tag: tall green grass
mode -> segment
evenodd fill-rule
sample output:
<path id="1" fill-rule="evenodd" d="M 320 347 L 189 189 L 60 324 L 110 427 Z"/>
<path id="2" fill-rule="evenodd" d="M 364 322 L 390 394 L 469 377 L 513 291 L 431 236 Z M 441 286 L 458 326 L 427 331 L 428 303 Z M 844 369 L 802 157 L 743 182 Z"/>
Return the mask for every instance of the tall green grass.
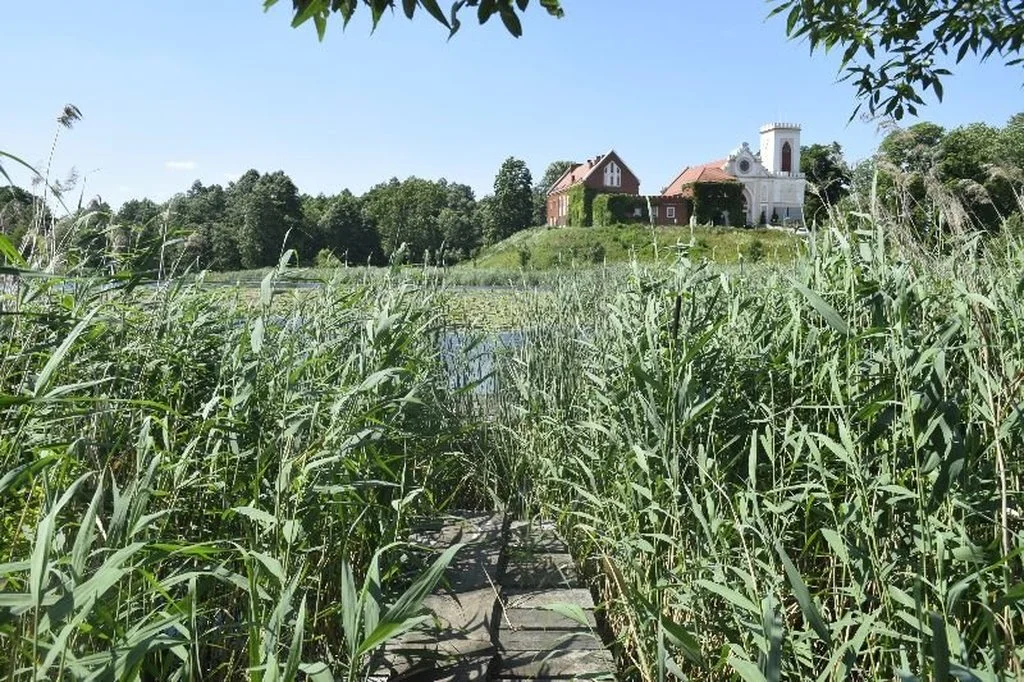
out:
<path id="1" fill-rule="evenodd" d="M 404 542 L 411 521 L 454 505 L 477 506 L 490 499 L 473 477 L 458 399 L 450 393 L 437 350 L 443 305 L 436 292 L 389 279 L 354 285 L 330 284 L 301 292 L 275 293 L 282 271 L 268 272 L 257 294 L 202 283 L 143 285 L 130 279 L 59 279 L 9 267 L 0 319 L 0 680 L 100 679 L 245 680 L 360 679 L 379 644 L 420 621 L 419 600 L 437 583 L 444 565 L 436 564 L 414 581 L 424 564 Z"/>
<path id="2" fill-rule="evenodd" d="M 637 269 L 627 278 L 561 283 L 552 309 L 525 323 L 529 341 L 505 358 L 489 450 L 503 453 L 508 490 L 526 510 L 557 518 L 601 593 L 625 668 L 636 679 L 848 680 L 855 679 L 1011 680 L 1024 678 L 1024 494 L 1020 485 L 1024 471 L 1024 249 L 1015 243 L 993 258 L 972 238 L 943 259 L 908 257 L 881 229 L 847 233 L 828 231 L 817 240 L 809 257 L 788 265 L 723 272 L 683 257 L 672 272 Z"/>

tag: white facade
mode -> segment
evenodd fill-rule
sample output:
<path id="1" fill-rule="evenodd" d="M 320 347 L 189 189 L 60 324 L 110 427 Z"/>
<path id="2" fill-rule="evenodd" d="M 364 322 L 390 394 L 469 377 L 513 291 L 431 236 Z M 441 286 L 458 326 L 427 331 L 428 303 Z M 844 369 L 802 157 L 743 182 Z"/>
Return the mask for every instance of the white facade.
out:
<path id="1" fill-rule="evenodd" d="M 760 150 L 754 154 L 745 142 L 729 155 L 723 170 L 736 178 L 744 185 L 744 195 L 748 222 L 756 225 L 763 220 L 769 222 L 790 223 L 802 221 L 806 181 L 805 177 L 800 171 L 800 125 L 786 123 L 769 123 L 760 129 Z"/>

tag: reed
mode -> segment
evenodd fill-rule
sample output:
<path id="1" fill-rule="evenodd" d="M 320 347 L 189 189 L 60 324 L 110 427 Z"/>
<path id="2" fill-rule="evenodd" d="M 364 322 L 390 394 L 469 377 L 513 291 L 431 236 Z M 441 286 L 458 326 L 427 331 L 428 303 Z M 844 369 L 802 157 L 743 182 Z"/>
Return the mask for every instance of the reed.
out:
<path id="1" fill-rule="evenodd" d="M 807 255 L 793 264 L 722 271 L 682 256 L 672 271 L 639 269 L 614 281 L 577 279 L 554 287 L 555 309 L 548 319 L 526 320 L 527 342 L 504 357 L 489 450 L 503 453 L 520 507 L 558 520 L 603 598 L 625 668 L 637 679 L 847 680 L 856 679 L 1012 680 L 1024 677 L 1024 531 L 1021 453 L 1024 449 L 1024 251 L 1018 243 L 1001 244 L 999 253 L 986 252 L 979 237 L 964 238 L 940 257 L 909 256 L 882 226 L 856 231 L 824 230 Z"/>
<path id="2" fill-rule="evenodd" d="M 196 281 L 143 285 L 129 278 L 58 278 L 22 268 L 4 293 L 0 330 L 0 680 L 100 679 L 361 679 L 378 645 L 421 621 L 420 600 L 438 581 L 451 554 L 430 568 L 404 540 L 414 519 L 435 514 L 451 505 L 477 506 L 489 497 L 477 486 L 463 440 L 469 436 L 438 359 L 441 301 L 438 292 L 388 278 L 362 284 L 329 283 L 299 292 L 277 293 L 284 266 L 264 277 L 257 296 Z"/>

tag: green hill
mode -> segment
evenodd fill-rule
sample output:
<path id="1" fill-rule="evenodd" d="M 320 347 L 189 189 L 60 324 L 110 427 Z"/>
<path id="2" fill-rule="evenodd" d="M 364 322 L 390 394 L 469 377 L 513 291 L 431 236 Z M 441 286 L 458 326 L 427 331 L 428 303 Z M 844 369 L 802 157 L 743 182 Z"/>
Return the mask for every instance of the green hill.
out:
<path id="1" fill-rule="evenodd" d="M 522 231 L 501 242 L 484 248 L 468 266 L 481 268 L 512 269 L 521 268 L 543 270 L 591 263 L 624 262 L 635 258 L 643 263 L 658 260 L 670 261 L 675 257 L 675 245 L 693 243 L 692 255 L 697 258 L 704 257 L 718 263 L 736 263 L 742 258 L 748 262 L 767 259 L 781 261 L 792 259 L 802 246 L 804 240 L 798 235 L 780 230 L 703 227 L 649 227 L 625 225 L 608 227 L 539 227 Z"/>

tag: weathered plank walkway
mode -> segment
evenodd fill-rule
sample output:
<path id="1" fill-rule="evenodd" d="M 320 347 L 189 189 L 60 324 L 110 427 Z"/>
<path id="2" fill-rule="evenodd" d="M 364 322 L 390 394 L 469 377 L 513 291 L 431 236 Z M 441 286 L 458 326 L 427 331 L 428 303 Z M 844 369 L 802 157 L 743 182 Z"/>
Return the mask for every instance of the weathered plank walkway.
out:
<path id="1" fill-rule="evenodd" d="M 502 515 L 456 514 L 420 531 L 416 541 L 441 550 L 456 542 L 466 543 L 447 572 L 447 585 L 428 598 L 425 606 L 436 615 L 431 627 L 414 631 L 387 646 L 382 660 L 372 682 L 399 681 L 570 680 L 616 680 L 614 660 L 597 633 L 590 593 L 581 582 L 571 557 L 551 524 L 507 522 Z"/>

